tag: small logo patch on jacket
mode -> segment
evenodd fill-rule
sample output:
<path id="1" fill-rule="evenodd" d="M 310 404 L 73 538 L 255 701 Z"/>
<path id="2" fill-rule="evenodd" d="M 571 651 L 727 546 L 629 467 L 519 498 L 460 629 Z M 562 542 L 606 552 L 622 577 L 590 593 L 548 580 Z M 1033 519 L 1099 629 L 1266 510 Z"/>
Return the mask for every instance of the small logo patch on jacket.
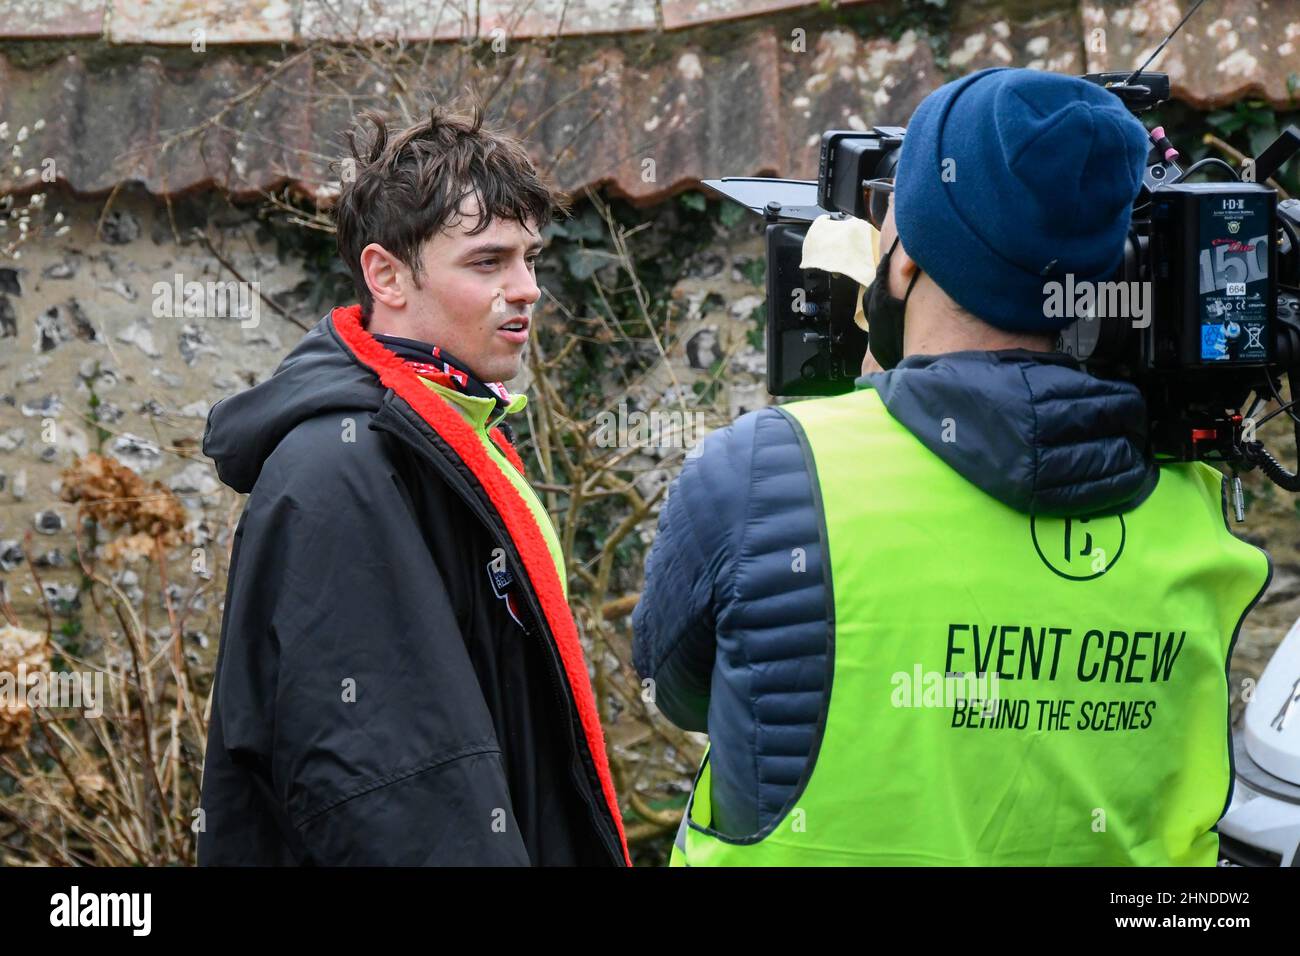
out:
<path id="1" fill-rule="evenodd" d="M 523 624 L 518 612 L 512 588 L 514 578 L 506 562 L 504 549 L 497 548 L 492 551 L 492 559 L 487 563 L 486 568 L 495 596 L 505 602 L 508 611 L 517 624 L 522 628 Z"/>

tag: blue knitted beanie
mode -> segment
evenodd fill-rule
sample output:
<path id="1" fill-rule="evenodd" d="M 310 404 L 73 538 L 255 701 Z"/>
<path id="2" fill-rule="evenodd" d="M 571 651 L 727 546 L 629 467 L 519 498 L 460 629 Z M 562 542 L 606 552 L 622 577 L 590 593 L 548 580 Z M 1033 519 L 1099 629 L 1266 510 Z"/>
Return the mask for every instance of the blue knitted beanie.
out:
<path id="1" fill-rule="evenodd" d="M 1073 274 L 1075 282 L 1111 280 L 1121 261 L 1133 204 L 1140 187 L 1150 143 L 1146 130 L 1112 93 L 1082 79 L 1027 69 L 992 68 L 952 81 L 929 94 L 910 118 L 895 178 L 895 220 L 904 250 L 958 304 L 987 323 L 1009 331 L 1054 332 L 1072 321 L 1045 316 L 1045 284 Z"/>

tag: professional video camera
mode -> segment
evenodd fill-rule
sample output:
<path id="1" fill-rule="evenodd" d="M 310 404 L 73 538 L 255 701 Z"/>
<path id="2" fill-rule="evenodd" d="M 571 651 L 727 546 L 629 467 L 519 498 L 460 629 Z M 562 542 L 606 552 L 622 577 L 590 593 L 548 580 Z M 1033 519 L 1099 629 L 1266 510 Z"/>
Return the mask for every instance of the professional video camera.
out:
<path id="1" fill-rule="evenodd" d="M 1152 452 L 1161 462 L 1201 460 L 1229 463 L 1235 472 L 1258 468 L 1287 491 L 1300 492 L 1300 475 L 1285 470 L 1255 438 L 1255 429 L 1282 412 L 1292 417 L 1300 446 L 1300 416 L 1280 396 L 1281 378 L 1300 371 L 1300 199 L 1278 202 L 1278 191 L 1264 183 L 1300 150 L 1300 131 L 1291 126 L 1241 173 L 1220 159 L 1206 158 L 1183 169 L 1163 128 L 1151 129 L 1152 152 L 1134 208 L 1124 259 L 1113 284 L 1149 283 L 1148 307 L 1141 316 L 1098 309 L 1065 329 L 1056 347 L 1075 356 L 1092 375 L 1134 382 L 1146 396 Z M 767 387 L 776 396 L 816 396 L 848 392 L 859 373 L 869 337 L 852 321 L 862 289 L 851 277 L 800 267 L 804 237 L 818 216 L 863 218 L 880 228 L 906 129 L 874 126 L 870 131 L 831 130 L 823 133 L 817 181 L 727 177 L 704 185 L 765 217 L 767 273 Z M 1111 91 L 1137 116 L 1169 98 L 1168 75 L 1138 69 L 1132 73 L 1098 73 L 1082 77 Z M 1224 181 L 1188 183 L 1192 175 L 1211 168 L 1232 176 Z M 1252 416 L 1271 398 L 1280 406 L 1257 420 Z M 1242 510 L 1238 483 L 1235 507 L 1240 521 Z M 1179 23 L 1150 59 L 1173 37 Z"/>

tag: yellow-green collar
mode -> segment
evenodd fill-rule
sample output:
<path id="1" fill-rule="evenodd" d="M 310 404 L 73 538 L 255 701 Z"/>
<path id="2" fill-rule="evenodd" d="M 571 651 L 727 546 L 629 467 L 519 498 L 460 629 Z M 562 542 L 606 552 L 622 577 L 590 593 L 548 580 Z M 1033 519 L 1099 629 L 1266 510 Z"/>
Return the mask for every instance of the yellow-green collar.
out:
<path id="1" fill-rule="evenodd" d="M 523 393 L 512 396 L 512 401 L 493 419 L 492 414 L 497 404 L 495 399 L 469 395 L 417 375 L 425 385 L 457 407 L 476 430 L 486 431 L 497 425 L 506 415 L 520 412 L 526 407 L 527 399 Z"/>

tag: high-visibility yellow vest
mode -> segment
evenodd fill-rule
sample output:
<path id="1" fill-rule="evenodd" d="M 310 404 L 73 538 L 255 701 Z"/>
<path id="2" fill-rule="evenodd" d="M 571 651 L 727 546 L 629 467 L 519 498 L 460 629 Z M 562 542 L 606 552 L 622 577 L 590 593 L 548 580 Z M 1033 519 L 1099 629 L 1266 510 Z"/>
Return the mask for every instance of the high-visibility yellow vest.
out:
<path id="1" fill-rule="evenodd" d="M 1214 865 L 1218 847 L 1216 823 L 1226 807 L 1232 781 L 1227 663 L 1241 621 L 1267 584 L 1271 569 L 1266 554 L 1234 536 L 1226 526 L 1222 475 L 1204 463 L 1167 465 L 1149 499 L 1127 514 L 1069 519 L 1024 515 L 987 495 L 940 459 L 888 413 L 874 389 L 783 406 L 801 434 L 817 483 L 830 571 L 832 685 L 815 755 L 793 799 L 780 816 L 758 833 L 739 840 L 711 830 L 708 756 L 701 768 L 672 857 L 676 865 Z"/>

